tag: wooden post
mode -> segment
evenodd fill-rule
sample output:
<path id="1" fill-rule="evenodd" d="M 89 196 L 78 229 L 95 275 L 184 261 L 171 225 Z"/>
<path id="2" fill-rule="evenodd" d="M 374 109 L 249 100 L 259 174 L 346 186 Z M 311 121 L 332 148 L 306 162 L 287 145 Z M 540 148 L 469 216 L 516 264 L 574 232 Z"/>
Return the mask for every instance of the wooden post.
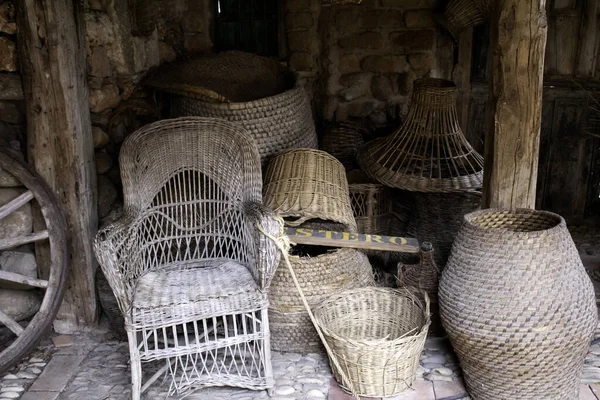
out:
<path id="1" fill-rule="evenodd" d="M 576 75 L 583 77 L 593 77 L 595 68 L 597 55 L 598 29 L 598 20 L 599 0 L 587 0 L 585 3 L 585 9 L 582 15 L 578 54 L 577 60 Z"/>
<path id="2" fill-rule="evenodd" d="M 17 2 L 18 45 L 26 108 L 28 153 L 29 161 L 54 190 L 67 219 L 71 241 L 71 267 L 69 285 L 60 310 L 55 321 L 55 329 L 60 332 L 74 331 L 95 324 L 97 317 L 97 305 L 94 286 L 95 259 L 92 248 L 92 241 L 97 229 L 96 177 L 88 100 L 86 68 L 86 53 L 83 16 L 79 9 L 78 0 L 21 0 Z M 37 253 L 39 263 L 49 262 L 42 248 Z"/>
<path id="3" fill-rule="evenodd" d="M 460 34 L 458 46 L 458 60 L 459 72 L 455 79 L 458 91 L 458 114 L 461 128 L 466 137 L 468 137 L 468 123 L 471 94 L 471 77 L 473 34 L 473 28 L 469 27 Z"/>
<path id="4" fill-rule="evenodd" d="M 492 62 L 489 110 L 489 120 L 485 144 L 485 171 L 483 205 L 487 207 L 514 208 L 535 208 L 535 202 L 540 135 L 544 62 L 547 31 L 547 23 L 545 9 L 545 0 L 498 0 L 492 18 L 492 27 L 490 48 L 493 58 Z"/>

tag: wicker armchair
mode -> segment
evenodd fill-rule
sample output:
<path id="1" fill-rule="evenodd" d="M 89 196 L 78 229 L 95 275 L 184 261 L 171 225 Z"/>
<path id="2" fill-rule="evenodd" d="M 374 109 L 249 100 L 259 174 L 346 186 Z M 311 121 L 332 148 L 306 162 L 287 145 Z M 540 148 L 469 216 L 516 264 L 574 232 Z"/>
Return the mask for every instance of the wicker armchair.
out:
<path id="1" fill-rule="evenodd" d="M 270 354 L 270 337 L 267 312 L 268 302 L 266 291 L 279 261 L 279 254 L 274 243 L 257 228 L 270 235 L 282 235 L 282 225 L 267 208 L 262 206 L 260 158 L 255 142 L 243 129 L 232 123 L 215 119 L 188 117 L 160 121 L 144 127 L 127 138 L 122 147 L 120 161 L 124 193 L 125 211 L 122 219 L 102 229 L 96 237 L 95 251 L 101 267 L 116 297 L 124 317 L 129 341 L 132 374 L 133 400 L 139 400 L 142 392 L 163 373 L 169 378 L 169 395 L 185 395 L 203 386 L 235 386 L 258 390 L 272 388 L 273 382 Z M 162 368 L 153 375 L 145 368 L 142 388 L 142 363 L 163 360 Z"/>

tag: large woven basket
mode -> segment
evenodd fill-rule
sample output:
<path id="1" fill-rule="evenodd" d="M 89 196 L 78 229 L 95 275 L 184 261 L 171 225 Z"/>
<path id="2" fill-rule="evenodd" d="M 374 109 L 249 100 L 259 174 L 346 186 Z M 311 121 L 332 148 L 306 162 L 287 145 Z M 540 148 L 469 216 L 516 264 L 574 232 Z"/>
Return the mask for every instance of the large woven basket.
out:
<path id="1" fill-rule="evenodd" d="M 464 220 L 464 215 L 480 209 L 481 197 L 481 192 L 435 193 L 415 193 L 413 195 L 413 202 L 411 214 L 405 230 L 407 236 L 416 238 L 421 242 L 431 242 L 435 251 L 435 262 L 442 271 L 446 264 L 451 250 L 452 244 Z M 418 262 L 418 258 L 406 253 L 398 253 L 399 261 L 411 263 Z"/>
<path id="2" fill-rule="evenodd" d="M 391 190 L 385 186 L 377 183 L 372 183 L 365 174 L 358 170 L 348 173 L 348 178 L 350 198 L 358 232 L 368 234 L 388 235 L 393 217 L 393 206 Z"/>
<path id="3" fill-rule="evenodd" d="M 271 59 L 237 51 L 232 51 L 172 64 L 162 68 L 146 80 L 146 85 L 171 93 L 171 116 L 199 116 L 219 118 L 238 123 L 253 136 L 258 145 L 263 166 L 271 155 L 289 148 L 317 148 L 318 144 L 309 97 L 303 87 L 298 86 L 294 75 L 279 63 Z"/>
<path id="4" fill-rule="evenodd" d="M 523 400 L 558 399 L 579 399 L 579 389 L 583 363 L 598 322 L 594 288 L 582 265 L 579 255 L 562 217 L 548 212 L 522 209 L 512 210 L 492 210 L 474 212 L 467 215 L 452 248 L 452 253 L 440 280 L 439 297 L 442 321 L 463 369 L 469 395 L 475 400 L 517 399 Z"/>
<path id="5" fill-rule="evenodd" d="M 336 157 L 344 166 L 348 171 L 358 168 L 358 164 L 356 160 L 356 156 L 359 148 L 364 144 L 364 135 L 368 132 L 364 125 L 353 121 L 342 121 L 330 128 L 324 133 L 322 141 L 321 149 Z"/>
<path id="6" fill-rule="evenodd" d="M 426 293 L 407 289 L 374 288 L 370 287 L 351 290 L 330 296 L 314 310 L 314 315 L 334 355 L 338 359 L 356 394 L 367 397 L 391 397 L 403 392 L 411 387 L 416 378 L 416 373 L 430 323 L 429 316 L 429 300 Z M 345 390 L 350 391 L 344 384 L 340 371 L 334 365 L 333 372 L 335 377 Z"/>
<path id="7" fill-rule="evenodd" d="M 356 232 L 356 223 L 352 210 L 349 194 L 348 184 L 344 167 L 337 159 L 323 151 L 308 149 L 295 149 L 282 152 L 271 159 L 267 167 L 264 176 L 263 199 L 264 203 L 285 219 L 288 226 L 298 226 L 311 219 L 317 219 L 336 222 L 345 226 L 348 231 Z"/>
<path id="8" fill-rule="evenodd" d="M 468 27 L 475 26 L 484 22 L 490 17 L 491 8 L 492 4 L 492 0 L 450 0 L 444 12 L 444 16 L 441 20 L 442 23 L 455 38 L 458 39 L 461 32 Z"/>
<path id="9" fill-rule="evenodd" d="M 409 112 L 402 124 L 392 135 L 369 142 L 359 151 L 358 159 L 361 167 L 372 178 L 388 186 L 416 192 L 457 192 L 481 189 L 483 178 L 483 159 L 471 146 L 461 130 L 456 111 L 456 87 L 453 82 L 440 79 L 427 78 L 415 81 Z"/>
<path id="10" fill-rule="evenodd" d="M 313 257 L 290 256 L 290 260 L 304 294 L 310 306 L 314 307 L 329 295 L 348 289 L 374 285 L 372 268 L 366 256 L 357 250 L 348 248 L 335 250 Z M 269 298 L 270 302 L 269 315 L 272 348 L 279 351 L 306 353 L 322 352 L 322 346 L 317 333 L 305 309 L 288 269 L 285 265 L 279 265 L 269 289 Z"/>

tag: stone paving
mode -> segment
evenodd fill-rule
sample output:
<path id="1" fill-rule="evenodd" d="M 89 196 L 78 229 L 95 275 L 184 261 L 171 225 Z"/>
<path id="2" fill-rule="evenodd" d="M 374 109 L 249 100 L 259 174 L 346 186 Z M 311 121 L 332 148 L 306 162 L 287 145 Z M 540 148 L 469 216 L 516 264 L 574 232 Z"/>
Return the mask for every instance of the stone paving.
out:
<path id="1" fill-rule="evenodd" d="M 0 380 L 0 399 L 43 400 L 130 400 L 129 356 L 127 343 L 114 340 L 104 340 L 100 337 L 88 334 L 75 336 L 71 347 L 57 348 L 49 341 L 42 343 L 31 356 Z M 352 400 L 351 396 L 343 392 L 332 377 L 326 357 L 320 354 L 304 355 L 274 352 L 272 359 L 276 383 L 272 400 Z M 446 339 L 432 338 L 427 341 L 421 360 L 413 390 L 397 396 L 392 400 L 469 400 L 463 385 L 459 365 Z M 580 400 L 600 400 L 600 385 L 592 384 L 600 380 L 600 343 L 591 347 L 586 363 L 584 378 L 581 388 Z M 269 399 L 267 392 L 228 388 L 206 388 L 186 397 L 191 400 L 256 400 Z M 166 399 L 166 386 L 158 379 L 142 397 L 146 400 Z"/>

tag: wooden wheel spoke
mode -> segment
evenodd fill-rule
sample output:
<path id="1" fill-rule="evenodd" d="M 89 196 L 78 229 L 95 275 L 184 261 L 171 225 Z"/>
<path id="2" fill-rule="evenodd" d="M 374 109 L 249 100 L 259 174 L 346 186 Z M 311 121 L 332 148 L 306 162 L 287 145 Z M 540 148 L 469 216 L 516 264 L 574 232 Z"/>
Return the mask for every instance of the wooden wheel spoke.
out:
<path id="1" fill-rule="evenodd" d="M 20 274 L 0 270 L 0 281 L 8 281 L 22 284 L 33 287 L 44 288 L 44 289 L 48 287 L 48 281 L 35 278 L 28 277 Z"/>
<path id="2" fill-rule="evenodd" d="M 2 323 L 18 336 L 22 335 L 21 334 L 24 330 L 17 322 L 1 311 L 0 312 L 0 323 Z"/>
<path id="3" fill-rule="evenodd" d="M 0 207 L 0 220 L 2 220 L 13 212 L 17 210 L 25 204 L 34 198 L 33 193 L 29 190 L 28 190 L 6 204 Z"/>
<path id="4" fill-rule="evenodd" d="M 11 238 L 0 240 L 0 250 L 4 250 L 19 246 L 25 244 L 34 242 L 46 239 L 49 237 L 48 231 L 44 230 L 30 234 L 30 235 L 13 238 Z"/>

